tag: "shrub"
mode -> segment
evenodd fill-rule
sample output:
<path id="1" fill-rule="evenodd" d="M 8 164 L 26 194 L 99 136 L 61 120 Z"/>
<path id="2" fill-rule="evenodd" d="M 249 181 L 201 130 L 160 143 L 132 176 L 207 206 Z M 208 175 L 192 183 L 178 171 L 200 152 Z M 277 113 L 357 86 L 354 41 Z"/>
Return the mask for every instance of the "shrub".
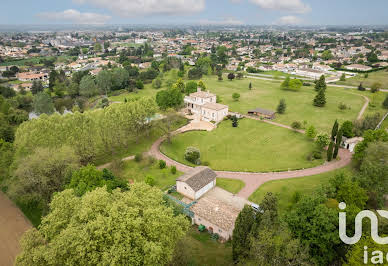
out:
<path id="1" fill-rule="evenodd" d="M 317 134 L 317 132 L 314 126 L 312 125 L 307 129 L 306 134 L 306 135 L 308 138 L 315 139 L 315 138 Z"/>
<path id="2" fill-rule="evenodd" d="M 234 101 L 239 101 L 240 97 L 240 94 L 238 93 L 234 93 L 233 92 L 232 97 Z"/>
<path id="3" fill-rule="evenodd" d="M 326 134 L 320 134 L 317 136 L 316 143 L 320 150 L 321 149 L 322 149 L 328 145 L 329 145 L 330 141 L 330 137 Z"/>
<path id="4" fill-rule="evenodd" d="M 348 108 L 347 105 L 342 102 L 340 102 L 338 106 L 339 109 L 342 110 L 346 110 Z"/>
<path id="5" fill-rule="evenodd" d="M 301 129 L 302 127 L 301 123 L 298 121 L 294 121 L 293 123 L 292 121 L 291 127 L 295 130 Z"/>
<path id="6" fill-rule="evenodd" d="M 232 116 L 232 126 L 234 127 L 238 127 L 238 120 L 236 116 Z"/>
<path id="7" fill-rule="evenodd" d="M 177 171 L 176 166 L 171 166 L 171 173 L 175 175 Z"/>
<path id="8" fill-rule="evenodd" d="M 153 177 L 149 175 L 148 174 L 145 178 L 145 183 L 151 186 L 154 186 L 155 185 L 155 181 L 154 177 Z"/>
<path id="9" fill-rule="evenodd" d="M 135 159 L 136 162 L 140 162 L 142 159 L 142 154 L 136 154 L 134 159 Z"/>
<path id="10" fill-rule="evenodd" d="M 200 164 L 200 153 L 199 149 L 198 149 L 194 147 L 188 147 L 186 150 L 185 155 L 186 156 L 184 156 L 186 160 L 194 164 Z"/>
<path id="11" fill-rule="evenodd" d="M 286 104 L 285 99 L 281 99 L 277 108 L 277 112 L 280 114 L 284 114 L 286 109 Z"/>
<path id="12" fill-rule="evenodd" d="M 164 169 L 166 166 L 166 162 L 163 160 L 159 160 L 159 167 L 160 169 Z"/>
<path id="13" fill-rule="evenodd" d="M 201 163 L 203 164 L 201 165 L 206 166 L 210 166 L 210 163 L 207 161 L 205 161 Z"/>
<path id="14" fill-rule="evenodd" d="M 314 159 L 322 159 L 323 158 L 322 153 L 321 151 L 315 150 L 314 152 L 313 150 L 313 155 Z"/>

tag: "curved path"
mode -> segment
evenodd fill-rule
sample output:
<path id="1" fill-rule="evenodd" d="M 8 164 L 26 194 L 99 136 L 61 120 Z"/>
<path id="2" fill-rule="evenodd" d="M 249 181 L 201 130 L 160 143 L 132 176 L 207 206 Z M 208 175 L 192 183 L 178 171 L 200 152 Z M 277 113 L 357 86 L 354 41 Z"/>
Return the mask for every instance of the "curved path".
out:
<path id="1" fill-rule="evenodd" d="M 245 186 L 237 195 L 246 199 L 264 183 L 273 180 L 310 176 L 327 172 L 344 167 L 350 163 L 352 155 L 348 150 L 340 149 L 339 154 L 340 159 L 332 161 L 316 167 L 300 170 L 280 172 L 259 173 L 249 172 L 215 171 L 218 177 L 242 180 L 245 184 Z M 152 146 L 148 154 L 159 160 L 164 160 L 169 166 L 174 165 L 180 172 L 189 172 L 193 168 L 178 162 L 164 155 L 160 150 L 160 146 L 166 139 L 166 137 L 160 137 Z M 179 129 L 173 133 L 174 135 L 196 129 L 193 128 L 189 130 L 185 130 Z"/>

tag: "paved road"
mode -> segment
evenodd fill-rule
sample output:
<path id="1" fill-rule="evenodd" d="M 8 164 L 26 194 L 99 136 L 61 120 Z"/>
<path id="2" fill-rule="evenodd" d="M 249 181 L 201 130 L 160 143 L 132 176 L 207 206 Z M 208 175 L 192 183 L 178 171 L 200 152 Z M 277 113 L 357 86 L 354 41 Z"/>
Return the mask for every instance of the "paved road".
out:
<path id="1" fill-rule="evenodd" d="M 273 180 L 310 176 L 327 172 L 344 167 L 350 163 L 352 155 L 348 150 L 340 149 L 339 154 L 340 159 L 312 168 L 301 170 L 282 172 L 259 173 L 247 172 L 216 171 L 215 171 L 218 177 L 242 180 L 245 184 L 245 187 L 237 195 L 246 199 L 264 183 Z M 160 144 L 167 138 L 162 137 L 153 144 L 148 154 L 159 160 L 165 160 L 168 166 L 174 165 L 180 172 L 188 172 L 192 170 L 192 167 L 187 166 L 172 159 L 163 154 L 160 150 Z M 178 134 L 185 131 L 179 130 L 174 134 Z M 282 125 L 282 127 L 289 127 Z"/>
<path id="2" fill-rule="evenodd" d="M 14 265 L 15 258 L 20 253 L 20 248 L 19 241 L 24 232 L 33 227 L 28 220 L 23 214 L 18 207 L 14 205 L 12 201 L 8 199 L 4 193 L 0 191 L 0 257 L 0 266 Z"/>

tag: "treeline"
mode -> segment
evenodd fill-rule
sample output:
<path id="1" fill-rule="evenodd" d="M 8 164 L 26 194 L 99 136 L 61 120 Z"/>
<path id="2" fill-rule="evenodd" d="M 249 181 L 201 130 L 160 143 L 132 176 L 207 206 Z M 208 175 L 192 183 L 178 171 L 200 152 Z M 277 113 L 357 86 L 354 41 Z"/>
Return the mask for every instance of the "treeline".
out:
<path id="1" fill-rule="evenodd" d="M 107 153 L 112 153 L 118 148 L 123 147 L 127 147 L 130 142 L 137 140 L 149 132 L 150 126 L 149 120 L 155 113 L 157 108 L 155 102 L 150 99 L 141 99 L 137 101 L 121 104 L 113 105 L 103 109 L 81 113 L 77 112 L 72 115 L 62 115 L 56 114 L 49 116 L 43 115 L 38 119 L 32 120 L 22 124 L 17 130 L 14 144 L 15 148 L 16 158 L 20 158 L 32 153 L 35 149 L 40 147 L 59 148 L 63 146 L 68 146 L 72 148 L 81 159 L 82 164 L 90 163 L 99 155 Z"/>

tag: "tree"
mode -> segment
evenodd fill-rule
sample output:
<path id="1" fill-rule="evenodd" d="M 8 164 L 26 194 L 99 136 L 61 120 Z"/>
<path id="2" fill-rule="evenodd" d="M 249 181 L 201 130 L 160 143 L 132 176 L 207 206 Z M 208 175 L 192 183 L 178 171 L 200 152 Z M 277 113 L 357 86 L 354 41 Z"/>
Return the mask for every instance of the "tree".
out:
<path id="1" fill-rule="evenodd" d="M 205 84 L 201 79 L 198 83 L 198 87 L 205 91 L 207 88 Z"/>
<path id="2" fill-rule="evenodd" d="M 350 121 L 346 121 L 342 124 L 341 129 L 342 133 L 343 131 L 343 136 L 347 137 L 345 138 L 350 138 L 354 137 L 353 128 L 353 123 Z"/>
<path id="3" fill-rule="evenodd" d="M 249 86 L 249 90 L 252 90 L 252 83 L 250 81 Z"/>
<path id="4" fill-rule="evenodd" d="M 165 110 L 169 108 L 174 108 L 176 109 L 180 107 L 183 103 L 183 95 L 180 89 L 178 88 L 173 88 L 169 89 L 160 91 L 156 94 L 156 101 L 159 107 L 163 110 Z"/>
<path id="5" fill-rule="evenodd" d="M 317 94 L 315 98 L 314 97 L 313 105 L 317 107 L 324 107 L 326 103 L 325 90 L 323 89 L 321 89 Z"/>
<path id="6" fill-rule="evenodd" d="M 365 91 L 366 90 L 363 86 L 361 82 L 358 87 L 358 90 L 361 91 Z"/>
<path id="7" fill-rule="evenodd" d="M 218 79 L 218 81 L 222 81 L 223 79 L 222 75 L 222 71 L 218 71 L 217 73 Z"/>
<path id="8" fill-rule="evenodd" d="M 351 246 L 349 250 L 346 254 L 346 262 L 342 265 L 347 266 L 355 266 L 372 265 L 381 264 L 381 265 L 385 264 L 384 257 L 382 254 L 388 254 L 388 245 L 380 245 L 375 242 L 370 236 L 363 236 L 357 243 Z M 363 263 L 365 259 L 368 263 Z M 368 254 L 365 256 L 365 252 Z M 364 248 L 367 247 L 367 249 Z"/>
<path id="9" fill-rule="evenodd" d="M 49 75 L 49 89 L 52 90 L 58 78 L 58 72 L 56 70 L 52 70 Z"/>
<path id="10" fill-rule="evenodd" d="M 333 125 L 331 135 L 331 140 L 334 141 L 336 136 L 338 132 L 339 127 L 338 120 L 336 120 Z"/>
<path id="11" fill-rule="evenodd" d="M 327 161 L 331 162 L 329 161 L 331 161 L 333 157 L 333 153 L 334 143 L 335 142 L 331 141 L 328 148 L 327 153 Z"/>
<path id="12" fill-rule="evenodd" d="M 33 81 L 33 83 L 31 89 L 31 93 L 35 95 L 35 94 L 39 94 L 38 93 L 43 91 L 43 89 L 44 89 L 41 81 Z"/>
<path id="13" fill-rule="evenodd" d="M 74 190 L 75 195 L 80 196 L 84 195 L 85 193 L 93 190 L 98 187 L 106 186 L 106 189 L 110 192 L 115 189 L 119 187 L 123 190 L 127 190 L 128 186 L 126 181 L 116 178 L 109 170 L 105 169 L 102 171 L 97 170 L 95 166 L 90 164 L 81 168 L 74 172 L 71 177 L 70 182 L 66 187 Z"/>
<path id="14" fill-rule="evenodd" d="M 278 106 L 277 107 L 277 112 L 280 114 L 284 114 L 286 110 L 286 104 L 285 99 L 281 99 Z"/>
<path id="15" fill-rule="evenodd" d="M 23 205 L 27 205 L 34 204 L 41 207 L 45 212 L 53 194 L 55 192 L 61 191 L 64 187 L 72 172 L 79 167 L 79 158 L 71 148 L 67 147 L 63 147 L 59 149 L 37 148 L 31 155 L 24 158 L 17 162 L 17 167 L 13 175 L 8 191 L 12 198 Z"/>
<path id="16" fill-rule="evenodd" d="M 319 134 L 316 139 L 316 143 L 318 147 L 320 150 L 324 149 L 328 144 L 329 146 L 330 141 L 330 137 L 326 134 Z"/>
<path id="17" fill-rule="evenodd" d="M 383 108 L 388 109 L 388 95 L 386 95 L 385 99 L 382 104 Z"/>
<path id="18" fill-rule="evenodd" d="M 82 79 L 79 86 L 79 91 L 80 95 L 87 97 L 91 97 L 99 94 L 100 92 L 92 76 L 88 75 L 87 75 L 82 78 Z"/>
<path id="19" fill-rule="evenodd" d="M 315 87 L 315 89 L 318 93 L 321 89 L 326 90 L 327 86 L 325 80 L 325 76 L 323 75 L 321 75 L 320 79 L 316 82 Z"/>
<path id="20" fill-rule="evenodd" d="M 194 147 L 187 147 L 186 151 L 185 152 L 184 158 L 188 161 L 194 164 L 200 165 L 200 159 L 201 153 L 200 155 L 200 150 Z"/>
<path id="21" fill-rule="evenodd" d="M 34 97 L 34 101 L 33 104 L 35 113 L 39 115 L 44 113 L 47 114 L 52 114 L 54 111 L 54 106 L 53 102 L 51 98 L 48 94 L 44 92 L 40 92 Z"/>
<path id="22" fill-rule="evenodd" d="M 240 94 L 238 93 L 234 93 L 233 92 L 232 97 L 234 101 L 239 101 L 240 97 Z"/>
<path id="23" fill-rule="evenodd" d="M 289 83 L 289 88 L 287 88 L 294 91 L 298 91 L 301 88 L 303 84 L 301 80 L 297 79 L 292 79 Z"/>
<path id="24" fill-rule="evenodd" d="M 337 133 L 335 146 L 333 154 L 333 158 L 336 159 L 338 154 L 338 153 L 342 140 L 343 133 L 341 128 L 339 131 L 338 129 L 338 133 Z"/>
<path id="25" fill-rule="evenodd" d="M 288 75 L 285 80 L 281 83 L 281 88 L 284 89 L 289 89 L 290 85 L 290 78 Z"/>
<path id="26" fill-rule="evenodd" d="M 331 50 L 326 50 L 322 52 L 321 58 L 324 60 L 329 60 L 333 58 L 334 58 L 334 57 L 331 52 Z"/>
<path id="27" fill-rule="evenodd" d="M 162 80 L 160 78 L 156 78 L 154 81 L 153 79 L 152 86 L 154 89 L 158 89 L 161 88 L 162 84 Z"/>
<path id="28" fill-rule="evenodd" d="M 234 78 L 235 80 L 235 74 L 233 73 L 229 73 L 228 75 L 228 79 L 231 81 L 233 81 Z"/>
<path id="29" fill-rule="evenodd" d="M 306 135 L 308 138 L 315 139 L 315 138 L 317 134 L 317 132 L 314 126 L 312 125 L 310 125 L 306 132 Z"/>
<path id="30" fill-rule="evenodd" d="M 238 72 L 237 75 L 237 79 L 242 79 L 243 77 L 243 73 L 242 72 Z"/>
<path id="31" fill-rule="evenodd" d="M 374 82 L 371 87 L 371 92 L 374 93 L 375 93 L 381 90 L 382 86 L 383 85 L 379 82 Z"/>
<path id="32" fill-rule="evenodd" d="M 198 85 L 195 81 L 190 81 L 186 83 L 185 90 L 186 95 L 188 95 L 197 91 Z"/>
<path id="33" fill-rule="evenodd" d="M 53 200 L 50 204 L 50 213 L 43 218 L 41 226 L 37 229 L 33 229 L 24 234 L 22 241 L 22 252 L 17 259 L 16 265 L 95 265 L 99 264 L 104 265 L 167 265 L 171 260 L 174 249 L 178 241 L 185 236 L 189 226 L 187 219 L 182 215 L 174 216 L 173 209 L 164 204 L 163 193 L 157 188 L 153 188 L 143 183 L 133 183 L 129 191 L 122 192 L 115 189 L 111 194 L 104 188 L 98 188 L 78 198 L 71 189 L 62 192 L 55 195 Z"/>
<path id="34" fill-rule="evenodd" d="M 198 79 L 202 78 L 203 74 L 200 68 L 196 67 L 193 68 L 188 71 L 188 78 L 192 80 L 193 79 Z"/>
<path id="35" fill-rule="evenodd" d="M 136 83 L 136 88 L 140 90 L 143 89 L 144 89 L 144 84 L 141 80 L 137 80 Z"/>
<path id="36" fill-rule="evenodd" d="M 343 73 L 340 78 L 340 81 L 346 81 L 346 78 L 345 73 Z"/>
<path id="37" fill-rule="evenodd" d="M 235 222 L 235 226 L 233 231 L 232 246 L 232 251 L 233 259 L 236 263 L 237 260 L 248 257 L 250 245 L 249 236 L 250 236 L 249 232 L 251 232 L 252 228 L 255 223 L 255 212 L 251 206 L 245 205 L 243 209 L 240 212 Z"/>
<path id="38" fill-rule="evenodd" d="M 302 128 L 302 124 L 300 122 L 296 121 L 295 121 L 293 122 L 292 122 L 291 126 L 294 130 L 298 130 Z"/>
<path id="39" fill-rule="evenodd" d="M 106 96 L 107 96 L 109 91 L 110 91 L 112 86 L 113 86 L 112 75 L 109 70 L 102 70 L 97 74 L 96 79 L 96 85 L 101 89 L 99 90 L 104 91 Z"/>
<path id="40" fill-rule="evenodd" d="M 238 120 L 236 116 L 232 116 L 232 126 L 234 127 L 238 127 Z"/>
<path id="41" fill-rule="evenodd" d="M 169 110 L 168 108 L 164 115 L 164 118 L 156 121 L 155 122 L 160 130 L 163 132 L 163 135 L 167 136 L 167 140 L 170 144 L 171 142 L 171 138 L 172 134 L 175 129 L 175 124 L 177 124 L 180 119 L 180 117 L 177 112 L 173 109 L 170 108 Z"/>

